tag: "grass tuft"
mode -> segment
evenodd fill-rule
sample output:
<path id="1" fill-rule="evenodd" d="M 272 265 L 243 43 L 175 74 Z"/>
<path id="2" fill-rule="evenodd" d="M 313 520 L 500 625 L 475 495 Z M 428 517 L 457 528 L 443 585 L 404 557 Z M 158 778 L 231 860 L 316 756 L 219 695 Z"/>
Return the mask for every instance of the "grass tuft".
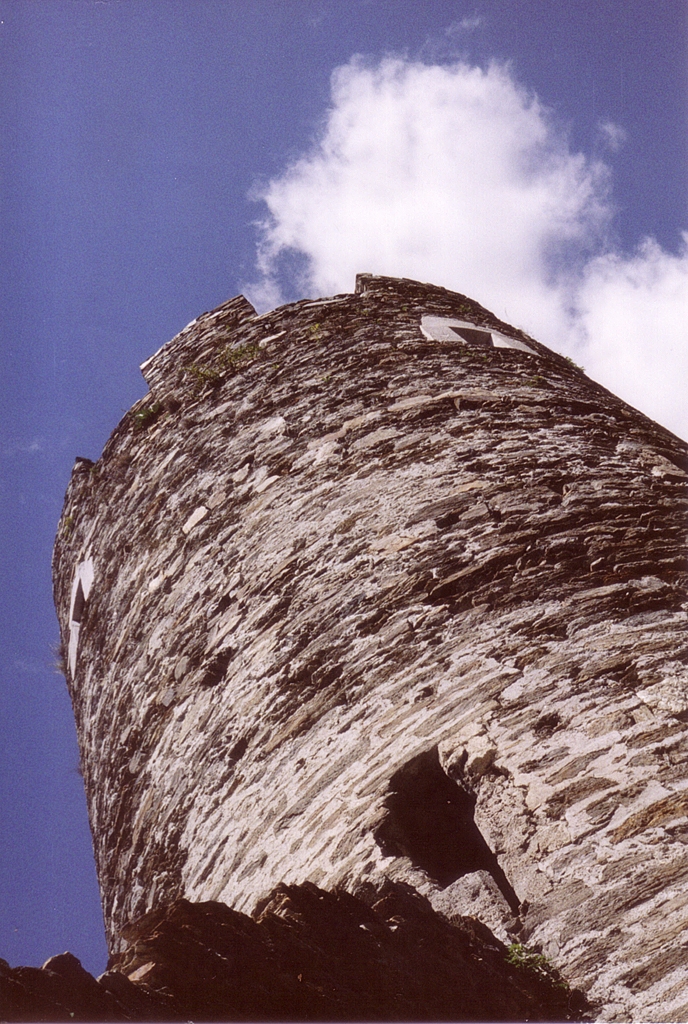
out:
<path id="1" fill-rule="evenodd" d="M 569 987 L 563 979 L 556 968 L 545 955 L 533 952 L 519 942 L 511 944 L 508 948 L 506 959 L 508 963 L 548 983 L 554 987 L 566 991 Z"/>

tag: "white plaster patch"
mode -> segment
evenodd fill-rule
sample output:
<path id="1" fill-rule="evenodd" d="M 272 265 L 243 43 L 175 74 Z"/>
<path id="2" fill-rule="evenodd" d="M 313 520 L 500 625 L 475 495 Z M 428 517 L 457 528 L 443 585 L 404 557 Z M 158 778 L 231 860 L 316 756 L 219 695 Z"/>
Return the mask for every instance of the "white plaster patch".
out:
<path id="1" fill-rule="evenodd" d="M 73 678 L 75 670 L 77 652 L 80 627 L 78 623 L 71 622 L 69 629 L 68 658 L 68 666 L 70 674 Z"/>
<path id="2" fill-rule="evenodd" d="M 94 576 L 94 570 L 92 558 L 87 558 L 78 565 L 75 575 L 72 587 L 70 605 L 70 620 L 80 621 L 80 614 L 75 614 L 75 610 L 77 603 L 78 590 L 80 585 L 82 590 L 84 600 L 88 599 L 92 587 Z"/>
<path id="3" fill-rule="evenodd" d="M 497 348 L 508 348 L 523 351 L 533 355 L 539 354 L 526 344 L 518 340 L 510 338 L 500 333 L 492 331 L 492 337 L 493 345 Z"/>
<path id="4" fill-rule="evenodd" d="M 71 590 L 69 618 L 68 667 L 71 676 L 73 677 L 75 672 L 80 626 L 85 604 L 90 594 L 94 578 L 94 568 L 92 558 L 88 557 L 77 566 Z"/>
<path id="5" fill-rule="evenodd" d="M 484 336 L 479 343 L 487 347 L 492 347 L 491 333 L 485 329 L 469 322 L 451 318 L 432 316 L 423 316 L 421 322 L 421 331 L 427 339 L 437 341 L 453 341 L 460 340 L 466 342 L 459 332 L 461 330 L 476 332 Z"/>
<path id="6" fill-rule="evenodd" d="M 508 337 L 499 332 L 485 328 L 470 322 L 451 318 L 431 316 L 423 316 L 421 322 L 421 330 L 424 336 L 430 340 L 441 341 L 453 341 L 460 340 L 467 344 L 477 345 L 484 347 L 508 348 L 522 351 L 532 354 L 538 354 L 524 342 Z"/>

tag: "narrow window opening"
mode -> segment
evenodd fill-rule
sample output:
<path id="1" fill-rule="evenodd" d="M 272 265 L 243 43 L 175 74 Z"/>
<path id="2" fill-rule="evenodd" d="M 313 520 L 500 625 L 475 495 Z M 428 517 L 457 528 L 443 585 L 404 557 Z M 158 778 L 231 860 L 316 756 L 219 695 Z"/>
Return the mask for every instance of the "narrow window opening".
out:
<path id="1" fill-rule="evenodd" d="M 77 623 L 81 623 L 86 603 L 86 599 L 81 580 L 79 580 L 74 600 L 71 618 L 71 621 Z"/>
<path id="2" fill-rule="evenodd" d="M 406 856 L 444 889 L 462 875 L 484 869 L 490 873 L 514 914 L 518 913 L 520 900 L 474 821 L 475 797 L 449 778 L 440 765 L 437 747 L 412 758 L 392 776 L 384 803 L 387 813 L 375 832 L 375 838 L 385 856 Z"/>

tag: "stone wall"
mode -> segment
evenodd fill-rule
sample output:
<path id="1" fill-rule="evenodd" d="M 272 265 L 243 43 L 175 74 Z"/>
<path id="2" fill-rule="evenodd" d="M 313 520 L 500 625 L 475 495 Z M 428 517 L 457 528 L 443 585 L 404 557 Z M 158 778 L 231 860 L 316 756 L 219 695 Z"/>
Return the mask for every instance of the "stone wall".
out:
<path id="1" fill-rule="evenodd" d="M 65 649 L 74 653 L 68 682 L 76 717 L 110 947 L 120 951 L 125 921 L 173 899 L 220 901 L 247 913 L 275 884 L 310 882 L 329 890 L 387 878 L 413 886 L 444 914 L 474 913 L 506 942 L 516 938 L 540 950 L 599 1007 L 599 1020 L 688 1020 L 685 965 L 688 916 L 688 645 L 686 641 L 686 527 L 687 445 L 588 379 L 582 371 L 463 296 L 419 283 L 360 275 L 355 294 L 297 303 L 258 316 L 242 296 L 197 319 L 142 367 L 151 391 L 124 417 L 95 465 L 78 460 L 68 490 L 54 555 L 55 596 Z"/>

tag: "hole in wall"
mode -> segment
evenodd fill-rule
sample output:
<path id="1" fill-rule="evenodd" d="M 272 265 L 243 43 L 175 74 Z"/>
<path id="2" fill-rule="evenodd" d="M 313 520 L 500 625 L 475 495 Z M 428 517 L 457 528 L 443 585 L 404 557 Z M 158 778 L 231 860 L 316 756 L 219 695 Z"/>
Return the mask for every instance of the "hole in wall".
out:
<path id="1" fill-rule="evenodd" d="M 475 797 L 447 776 L 441 767 L 438 751 L 436 746 L 410 760 L 391 777 L 385 802 L 386 814 L 373 835 L 385 856 L 406 856 L 444 889 L 461 876 L 479 870 L 486 870 L 491 874 L 514 914 L 518 913 L 520 900 L 474 821 Z"/>
<path id="2" fill-rule="evenodd" d="M 491 334 L 486 331 L 477 329 L 461 327 L 455 327 L 454 329 L 461 338 L 469 344 L 486 348 L 492 348 L 493 344 Z"/>
<path id="3" fill-rule="evenodd" d="M 561 721 L 558 713 L 555 711 L 542 714 L 537 720 L 533 728 L 535 732 L 544 737 L 548 737 L 561 726 Z"/>
<path id="4" fill-rule="evenodd" d="M 220 614 L 227 610 L 231 604 L 233 599 L 230 594 L 225 594 L 219 601 L 217 605 L 215 610 L 215 614 Z"/>
<path id="5" fill-rule="evenodd" d="M 248 740 L 246 737 L 242 737 L 232 747 L 228 754 L 228 762 L 237 762 L 245 753 L 248 747 Z"/>
<path id="6" fill-rule="evenodd" d="M 560 477 L 549 477 L 543 481 L 546 487 L 555 493 L 563 497 L 566 492 L 568 486 L 568 481 Z"/>
<path id="7" fill-rule="evenodd" d="M 209 664 L 201 681 L 201 685 L 206 688 L 212 687 L 221 682 L 225 675 L 226 671 L 234 653 L 231 649 L 226 649 L 218 654 Z"/>

